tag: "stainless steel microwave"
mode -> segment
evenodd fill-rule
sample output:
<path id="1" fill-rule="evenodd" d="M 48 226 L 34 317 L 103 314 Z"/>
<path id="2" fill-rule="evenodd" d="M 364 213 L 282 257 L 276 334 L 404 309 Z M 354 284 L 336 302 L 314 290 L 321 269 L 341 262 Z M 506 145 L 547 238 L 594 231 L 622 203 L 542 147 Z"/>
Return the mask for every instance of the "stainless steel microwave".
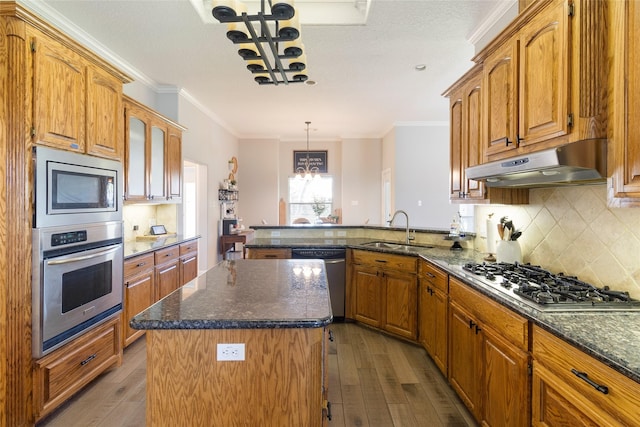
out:
<path id="1" fill-rule="evenodd" d="M 77 153 L 37 146 L 34 150 L 35 190 L 34 228 L 115 221 L 122 221 L 122 202 L 123 188 L 121 162 Z"/>

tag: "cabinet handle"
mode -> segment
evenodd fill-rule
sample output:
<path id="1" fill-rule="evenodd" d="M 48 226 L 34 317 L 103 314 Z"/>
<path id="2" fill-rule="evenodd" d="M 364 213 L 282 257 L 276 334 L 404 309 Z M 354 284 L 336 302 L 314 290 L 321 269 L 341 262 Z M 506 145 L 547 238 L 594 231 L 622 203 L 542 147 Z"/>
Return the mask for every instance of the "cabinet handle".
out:
<path id="1" fill-rule="evenodd" d="M 435 275 L 431 273 L 427 272 L 426 275 L 427 277 L 431 278 L 435 278 Z"/>
<path id="2" fill-rule="evenodd" d="M 81 364 L 79 365 L 84 366 L 90 362 L 97 357 L 97 354 L 92 354 L 84 360 L 79 363 Z"/>
<path id="3" fill-rule="evenodd" d="M 472 329 L 475 325 L 476 327 L 476 323 L 475 323 L 471 320 L 469 320 L 469 328 Z"/>
<path id="4" fill-rule="evenodd" d="M 607 386 L 603 385 L 601 385 L 595 382 L 588 378 L 588 374 L 584 372 L 579 371 L 572 367 L 571 372 L 579 378 L 586 382 L 598 391 L 604 394 L 608 394 L 609 391 Z"/>
<path id="5" fill-rule="evenodd" d="M 475 327 L 475 334 L 477 335 L 482 329 L 476 324 Z"/>
<path id="6" fill-rule="evenodd" d="M 329 335 L 329 341 L 333 342 L 334 340 L 334 338 L 332 330 L 330 330 L 328 331 Z"/>
<path id="7" fill-rule="evenodd" d="M 136 267 L 141 267 L 147 264 L 145 263 L 147 262 L 141 262 L 137 264 L 136 263 Z"/>
<path id="8" fill-rule="evenodd" d="M 388 261 L 384 260 L 377 259 L 374 261 L 381 263 L 385 263 Z"/>
<path id="9" fill-rule="evenodd" d="M 524 143 L 524 138 L 519 136 L 518 134 L 517 136 L 517 143 L 518 147 L 523 141 Z"/>
<path id="10" fill-rule="evenodd" d="M 327 401 L 327 418 L 330 422 L 332 420 L 331 405 L 330 401 Z"/>

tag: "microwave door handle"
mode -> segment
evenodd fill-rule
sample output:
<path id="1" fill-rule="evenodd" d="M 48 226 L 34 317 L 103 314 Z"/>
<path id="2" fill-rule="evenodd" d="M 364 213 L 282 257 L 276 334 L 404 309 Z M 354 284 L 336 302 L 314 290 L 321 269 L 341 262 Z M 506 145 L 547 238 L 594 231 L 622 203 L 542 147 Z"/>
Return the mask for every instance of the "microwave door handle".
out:
<path id="1" fill-rule="evenodd" d="M 90 259 L 102 256 L 114 252 L 120 248 L 116 247 L 111 249 L 103 251 L 98 253 L 87 255 L 71 258 L 60 260 L 55 260 L 47 261 L 47 265 L 58 265 L 72 263 Z"/>

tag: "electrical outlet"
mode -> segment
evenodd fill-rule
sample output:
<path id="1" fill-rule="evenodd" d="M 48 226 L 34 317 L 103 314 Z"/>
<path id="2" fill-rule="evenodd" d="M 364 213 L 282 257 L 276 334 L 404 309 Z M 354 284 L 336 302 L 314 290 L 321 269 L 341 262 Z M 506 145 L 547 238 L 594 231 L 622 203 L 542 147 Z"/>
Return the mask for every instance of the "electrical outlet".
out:
<path id="1" fill-rule="evenodd" d="M 280 237 L 281 234 L 280 231 L 271 231 L 271 237 Z"/>
<path id="2" fill-rule="evenodd" d="M 217 343 L 217 361 L 245 361 L 245 343 Z"/>
<path id="3" fill-rule="evenodd" d="M 324 233 L 325 237 L 333 237 L 333 231 L 325 231 Z"/>
<path id="4" fill-rule="evenodd" d="M 337 236 L 340 237 L 346 237 L 346 231 L 337 231 Z"/>

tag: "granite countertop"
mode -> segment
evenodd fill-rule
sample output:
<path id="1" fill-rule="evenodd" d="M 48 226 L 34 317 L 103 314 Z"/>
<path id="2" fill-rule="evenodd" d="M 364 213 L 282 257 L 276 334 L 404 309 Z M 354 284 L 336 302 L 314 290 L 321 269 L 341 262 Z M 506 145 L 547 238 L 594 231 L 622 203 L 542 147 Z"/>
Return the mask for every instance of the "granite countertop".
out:
<path id="1" fill-rule="evenodd" d="M 178 244 L 199 238 L 199 235 L 193 236 L 186 236 L 177 234 L 179 235 L 172 235 L 165 237 L 159 237 L 155 239 L 151 239 L 128 241 L 124 241 L 124 258 L 127 258 L 140 255 Z"/>
<path id="2" fill-rule="evenodd" d="M 131 319 L 130 324 L 133 329 L 248 329 L 275 328 L 313 328 L 322 327 L 332 322 L 332 316 L 324 262 L 320 260 L 225 260 Z"/>
<path id="3" fill-rule="evenodd" d="M 453 251 L 445 246 L 435 246 L 431 248 L 421 248 L 410 252 L 384 248 L 378 248 L 362 245 L 375 239 L 369 238 L 327 239 L 327 247 L 338 246 L 382 252 L 393 253 L 419 257 L 431 262 L 485 295 L 528 319 L 537 325 L 568 342 L 622 374 L 640 383 L 640 310 L 630 311 L 594 311 L 544 312 L 533 309 L 478 281 L 471 279 L 461 271 L 461 266 L 468 262 L 483 262 L 483 254 L 468 249 Z M 257 239 L 252 242 L 251 247 L 300 247 L 305 245 L 322 247 L 322 243 L 325 239 L 284 239 L 272 239 Z"/>

